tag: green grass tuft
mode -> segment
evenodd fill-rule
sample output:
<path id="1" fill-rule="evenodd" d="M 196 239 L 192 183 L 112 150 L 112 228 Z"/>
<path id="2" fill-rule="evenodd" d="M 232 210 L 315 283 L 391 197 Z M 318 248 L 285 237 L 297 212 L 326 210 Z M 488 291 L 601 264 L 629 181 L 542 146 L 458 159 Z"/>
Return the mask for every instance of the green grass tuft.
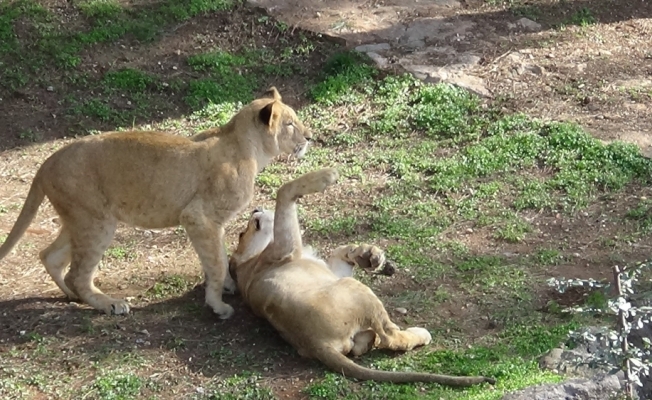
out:
<path id="1" fill-rule="evenodd" d="M 312 98 L 317 102 L 327 106 L 355 101 L 357 92 L 352 89 L 361 88 L 373 84 L 372 78 L 377 74 L 377 70 L 368 64 L 368 58 L 357 52 L 342 52 L 331 57 L 326 63 L 324 70 L 325 77 L 323 81 L 315 85 L 311 90 Z"/>
<path id="2" fill-rule="evenodd" d="M 135 93 L 139 93 L 143 92 L 153 85 L 155 81 L 155 78 L 146 73 L 139 70 L 126 68 L 118 71 L 109 71 L 104 75 L 103 82 L 108 88 L 122 90 Z"/>

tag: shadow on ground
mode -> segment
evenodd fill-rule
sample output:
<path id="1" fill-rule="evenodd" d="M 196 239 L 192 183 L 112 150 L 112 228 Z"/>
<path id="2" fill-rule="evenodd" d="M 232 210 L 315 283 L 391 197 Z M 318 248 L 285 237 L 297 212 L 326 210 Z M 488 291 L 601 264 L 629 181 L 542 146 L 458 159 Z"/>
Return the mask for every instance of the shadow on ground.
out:
<path id="1" fill-rule="evenodd" d="M 169 123 L 163 129 L 172 130 L 184 124 L 177 122 L 210 103 L 246 103 L 271 85 L 277 85 L 288 104 L 297 107 L 306 102 L 303 84 L 316 76 L 325 57 L 332 51 L 333 45 L 312 33 L 291 29 L 258 11 L 241 5 L 227 11 L 197 12 L 192 1 L 162 1 L 152 5 L 147 2 L 116 10 L 113 18 L 123 18 L 123 22 L 115 23 L 99 11 L 83 14 L 77 3 L 62 1 L 49 2 L 46 8 L 33 1 L 7 3 L 0 8 L 0 31 L 6 40 L 0 48 L 0 65 L 10 66 L 0 71 L 0 119 L 4 124 L 0 139 L 0 150 L 42 141 L 146 124 Z M 207 0 L 206 4 L 220 3 Z"/>

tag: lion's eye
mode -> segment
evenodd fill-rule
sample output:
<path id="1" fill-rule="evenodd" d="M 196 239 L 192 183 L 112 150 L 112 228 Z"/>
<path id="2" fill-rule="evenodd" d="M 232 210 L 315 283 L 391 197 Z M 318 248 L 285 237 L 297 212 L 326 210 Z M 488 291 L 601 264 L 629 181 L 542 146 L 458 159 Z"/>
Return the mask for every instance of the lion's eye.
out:
<path id="1" fill-rule="evenodd" d="M 261 229 L 260 222 L 260 220 L 258 219 L 255 220 L 256 228 L 257 231 Z"/>
<path id="2" fill-rule="evenodd" d="M 295 125 L 294 122 L 295 121 L 287 121 L 286 124 L 288 126 L 293 126 Z"/>

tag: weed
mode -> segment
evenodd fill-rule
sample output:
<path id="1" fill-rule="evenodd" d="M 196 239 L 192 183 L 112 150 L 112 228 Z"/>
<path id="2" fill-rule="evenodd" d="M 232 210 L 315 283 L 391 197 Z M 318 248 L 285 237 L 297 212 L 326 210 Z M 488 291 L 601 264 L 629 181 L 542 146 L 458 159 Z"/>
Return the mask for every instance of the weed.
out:
<path id="1" fill-rule="evenodd" d="M 76 104 L 75 106 L 71 107 L 69 112 L 73 114 L 97 119 L 104 122 L 108 122 L 114 120 L 121 120 L 119 113 L 114 109 L 108 105 L 106 101 L 98 98 L 92 98 L 81 104 Z"/>
<path id="2" fill-rule="evenodd" d="M 108 372 L 96 378 L 92 386 L 92 389 L 96 390 L 99 397 L 104 400 L 127 400 L 136 398 L 140 394 L 143 383 L 142 379 L 136 375 L 130 373 Z"/>
<path id="3" fill-rule="evenodd" d="M 639 229 L 643 231 L 644 233 L 652 230 L 652 202 L 646 199 L 640 201 L 635 207 L 629 210 L 626 214 L 626 218 L 637 222 L 639 226 Z"/>
<path id="4" fill-rule="evenodd" d="M 540 210 L 552 208 L 554 204 L 552 194 L 547 190 L 545 180 L 541 180 L 531 177 L 526 177 L 528 178 L 518 180 L 515 185 L 518 191 L 518 194 L 511 205 L 517 210 L 531 209 Z"/>
<path id="5" fill-rule="evenodd" d="M 584 27 L 595 24 L 597 21 L 590 9 L 586 7 L 582 7 L 576 12 L 570 16 L 566 23 L 568 25 L 575 25 L 579 26 Z"/>
<path id="6" fill-rule="evenodd" d="M 79 3 L 77 7 L 79 8 L 82 14 L 89 18 L 108 20 L 116 17 L 123 12 L 121 5 L 115 0 L 88 0 Z"/>
<path id="7" fill-rule="evenodd" d="M 35 132 L 32 130 L 23 130 L 18 136 L 20 139 L 29 141 L 30 142 L 38 142 L 41 136 L 39 133 Z"/>
<path id="8" fill-rule="evenodd" d="M 105 255 L 114 259 L 119 260 L 130 260 L 135 258 L 135 254 L 129 249 L 123 246 L 118 245 L 110 248 L 106 250 Z"/>
<path id="9" fill-rule="evenodd" d="M 144 91 L 155 82 L 155 79 L 151 76 L 139 70 L 126 68 L 118 71 L 109 71 L 104 75 L 103 82 L 106 86 L 112 89 L 118 89 L 136 93 L 140 93 Z"/>
<path id="10" fill-rule="evenodd" d="M 534 6 L 524 5 L 519 4 L 515 4 L 510 7 L 511 12 L 516 16 L 520 16 L 525 17 L 531 20 L 536 21 L 541 17 L 541 11 L 538 7 Z"/>
<path id="11" fill-rule="evenodd" d="M 316 102 L 326 105 L 331 105 L 340 104 L 351 101 L 355 98 L 355 88 L 373 84 L 372 79 L 378 71 L 368 64 L 369 60 L 359 52 L 346 52 L 338 53 L 333 56 L 327 61 L 323 70 L 326 78 L 311 89 L 311 95 Z"/>
<path id="12" fill-rule="evenodd" d="M 552 249 L 540 249 L 535 255 L 537 262 L 542 265 L 546 266 L 559 264 L 564 258 L 562 254 L 558 250 Z"/>
<path id="13" fill-rule="evenodd" d="M 190 115 L 189 120 L 194 122 L 198 122 L 197 130 L 202 131 L 208 129 L 225 125 L 244 105 L 240 102 L 221 102 L 219 103 L 210 103 L 203 108 Z"/>
<path id="14" fill-rule="evenodd" d="M 245 372 L 240 375 L 236 375 L 222 380 L 218 383 L 204 389 L 204 393 L 199 397 L 194 397 L 198 399 L 248 400 L 271 400 L 276 398 L 271 390 L 263 385 L 262 380 L 259 376 Z"/>
<path id="15" fill-rule="evenodd" d="M 204 78 L 190 81 L 188 94 L 185 98 L 186 103 L 195 110 L 203 106 L 211 103 L 218 104 L 224 102 L 238 102 L 247 103 L 253 99 L 253 93 L 257 86 L 254 80 L 236 73 L 227 76 L 223 76 L 224 79 Z"/>
<path id="16" fill-rule="evenodd" d="M 514 243 L 522 241 L 525 238 L 526 234 L 532 231 L 531 225 L 525 221 L 517 217 L 513 217 L 508 219 L 502 226 L 497 229 L 494 235 L 495 238 L 503 240 Z"/>
<path id="17" fill-rule="evenodd" d="M 162 278 L 161 281 L 157 282 L 147 291 L 147 295 L 152 298 L 157 299 L 172 296 L 177 296 L 187 291 L 196 283 L 194 279 L 188 279 L 188 277 L 179 275 L 169 275 Z"/>
<path id="18" fill-rule="evenodd" d="M 353 216 L 347 216 L 343 217 L 331 216 L 328 220 L 320 219 L 313 219 L 308 222 L 307 227 L 312 231 L 324 236 L 339 235 L 352 237 L 355 233 L 356 229 L 360 222 Z"/>
<path id="19" fill-rule="evenodd" d="M 434 86 L 428 85 L 421 86 L 414 98 L 414 122 L 416 127 L 424 130 L 428 136 L 458 139 L 465 135 L 476 136 L 479 132 L 478 120 L 475 116 L 479 106 L 479 99 L 465 90 L 449 84 L 439 84 Z"/>
<path id="20" fill-rule="evenodd" d="M 174 336 L 166 341 L 165 345 L 167 349 L 172 350 L 177 350 L 182 349 L 186 347 L 186 342 L 183 338 Z"/>
<path id="21" fill-rule="evenodd" d="M 241 56 L 234 55 L 230 53 L 219 50 L 216 50 L 211 52 L 195 55 L 188 58 L 188 64 L 196 71 L 210 71 L 222 75 L 233 73 L 233 67 L 241 66 L 246 63 L 246 59 Z"/>

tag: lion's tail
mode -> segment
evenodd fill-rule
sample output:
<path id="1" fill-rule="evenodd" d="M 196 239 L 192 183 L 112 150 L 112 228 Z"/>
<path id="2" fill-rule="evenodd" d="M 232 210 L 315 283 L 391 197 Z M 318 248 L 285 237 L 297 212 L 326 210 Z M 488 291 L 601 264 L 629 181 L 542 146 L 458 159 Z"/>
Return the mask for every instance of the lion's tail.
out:
<path id="1" fill-rule="evenodd" d="M 36 177 L 32 183 L 26 200 L 16 222 L 4 242 L 0 247 L 0 260 L 4 258 L 13 248 L 24 234 L 31 223 L 44 199 L 45 195 Z"/>
<path id="2" fill-rule="evenodd" d="M 355 363 L 350 359 L 331 347 L 323 347 L 316 355 L 318 359 L 331 369 L 346 376 L 362 380 L 371 380 L 375 381 L 399 383 L 418 382 L 430 382 L 448 386 L 464 387 L 486 382 L 491 384 L 495 384 L 495 379 L 481 376 L 455 376 L 425 373 L 405 372 L 395 372 L 374 370 L 359 365 Z"/>

